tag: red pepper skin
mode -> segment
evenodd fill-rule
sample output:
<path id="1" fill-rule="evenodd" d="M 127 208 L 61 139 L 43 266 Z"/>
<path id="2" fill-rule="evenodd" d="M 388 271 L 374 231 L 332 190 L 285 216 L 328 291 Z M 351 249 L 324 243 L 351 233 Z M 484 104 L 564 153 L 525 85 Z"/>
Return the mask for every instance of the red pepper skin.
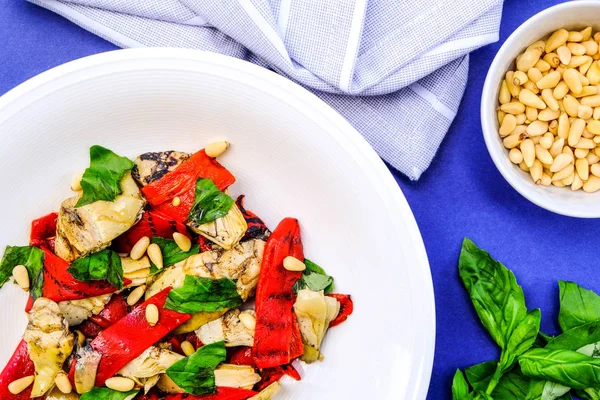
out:
<path id="1" fill-rule="evenodd" d="M 89 320 L 87 320 L 80 325 L 78 329 L 83 333 L 86 338 L 95 339 L 102 331 L 104 329 L 95 323 Z"/>
<path id="2" fill-rule="evenodd" d="M 204 150 L 200 150 L 174 170 L 168 173 L 161 178 L 149 184 L 142 188 L 142 192 L 154 210 L 159 211 L 173 219 L 182 223 L 186 221 L 194 201 L 196 181 L 200 178 L 206 178 L 211 179 L 220 190 L 223 190 L 235 182 L 235 177 L 226 169 L 214 159 L 207 156 Z M 181 201 L 180 205 L 176 207 L 171 204 L 174 197 L 179 197 Z"/>
<path id="3" fill-rule="evenodd" d="M 229 362 L 231 364 L 242 365 L 246 365 L 250 366 L 255 367 L 255 364 L 253 356 L 252 347 L 237 347 L 230 353 Z"/>
<path id="4" fill-rule="evenodd" d="M 196 243 L 199 244 L 200 248 L 200 252 L 211 251 L 212 249 L 212 242 L 202 236 L 198 236 L 196 240 Z"/>
<path id="5" fill-rule="evenodd" d="M 110 300 L 106 305 L 104 309 L 97 315 L 90 317 L 90 320 L 102 328 L 105 329 L 111 326 L 121 319 L 125 317 L 128 313 L 128 305 L 123 295 L 118 294 L 112 296 Z"/>
<path id="6" fill-rule="evenodd" d="M 256 293 L 256 324 L 255 337 L 253 349 L 256 366 L 260 368 L 267 368 L 290 363 L 293 358 L 303 354 L 296 347 L 300 334 L 295 315 L 292 308 L 295 301 L 295 296 L 292 289 L 294 284 L 301 277 L 302 272 L 287 271 L 283 266 L 283 260 L 288 256 L 292 256 L 300 260 L 304 260 L 299 224 L 297 220 L 292 218 L 285 218 L 276 228 L 266 242 Z"/>
<path id="7" fill-rule="evenodd" d="M 33 297 L 29 296 L 26 304 L 25 311 L 27 314 L 32 309 L 34 301 Z"/>
<path id="8" fill-rule="evenodd" d="M 172 239 L 173 233 L 178 232 L 191 238 L 184 224 L 176 221 L 156 211 L 146 211 L 143 215 L 142 219 L 135 225 L 125 233 L 117 238 L 113 243 L 113 248 L 120 253 L 129 253 L 134 245 L 144 236 L 151 238 L 155 236 Z"/>
<path id="9" fill-rule="evenodd" d="M 171 288 L 166 288 L 135 308 L 126 316 L 113 325 L 101 332 L 91 343 L 91 347 L 102 355 L 95 382 L 96 386 L 103 386 L 106 380 L 112 377 L 121 368 L 144 352 L 148 348 L 184 322 L 191 318 L 191 314 L 184 314 L 168 309 L 162 309 Z M 160 317 L 158 323 L 152 327 L 148 324 L 145 314 L 146 307 L 150 304 L 156 305 L 160 311 Z"/>
<path id="10" fill-rule="evenodd" d="M 58 213 L 51 213 L 32 222 L 30 238 L 30 246 L 43 247 L 47 247 L 53 250 L 54 248 L 54 239 L 56 235 L 56 230 L 58 215 Z"/>
<path id="11" fill-rule="evenodd" d="M 329 294 L 328 296 L 332 297 L 336 299 L 340 302 L 340 311 L 335 319 L 330 323 L 329 327 L 333 327 L 338 325 L 345 321 L 348 317 L 348 316 L 352 314 L 353 310 L 353 303 L 350 295 L 338 294 Z"/>
<path id="12" fill-rule="evenodd" d="M 260 382 L 256 384 L 255 389 L 259 392 L 263 390 L 270 385 L 275 382 L 280 380 L 285 374 L 297 381 L 301 381 L 301 377 L 297 370 L 290 364 L 286 365 L 278 366 L 273 368 L 263 369 L 260 373 L 262 378 Z"/>
<path id="13" fill-rule="evenodd" d="M 266 241 L 270 234 L 270 232 L 265 223 L 254 213 L 248 210 L 244 206 L 244 195 L 240 195 L 236 200 L 236 204 L 240 210 L 247 224 L 248 228 L 242 240 L 251 239 L 258 239 Z"/>
<path id="14" fill-rule="evenodd" d="M 44 281 L 42 291 L 42 296 L 57 302 L 61 301 L 83 299 L 98 296 L 104 294 L 114 293 L 117 289 L 109 283 L 99 281 L 87 282 L 77 281 L 67 270 L 70 264 L 55 255 L 48 249 L 42 248 L 45 254 L 44 261 Z M 124 278 L 124 284 L 127 285 L 132 282 Z"/>
<path id="15" fill-rule="evenodd" d="M 228 387 L 217 387 L 215 394 L 195 395 L 186 393 L 178 394 L 171 394 L 159 395 L 154 391 L 135 399 L 144 400 L 245 400 L 257 394 L 255 391 L 245 389 Z"/>
<path id="16" fill-rule="evenodd" d="M 34 365 L 29 356 L 27 344 L 23 339 L 21 341 L 5 367 L 0 374 L 0 399 L 13 400 L 22 400 L 29 399 L 32 391 L 32 385 L 22 392 L 16 395 L 12 394 L 8 389 L 8 385 L 15 380 L 22 378 L 29 375 L 33 375 L 34 371 Z"/>

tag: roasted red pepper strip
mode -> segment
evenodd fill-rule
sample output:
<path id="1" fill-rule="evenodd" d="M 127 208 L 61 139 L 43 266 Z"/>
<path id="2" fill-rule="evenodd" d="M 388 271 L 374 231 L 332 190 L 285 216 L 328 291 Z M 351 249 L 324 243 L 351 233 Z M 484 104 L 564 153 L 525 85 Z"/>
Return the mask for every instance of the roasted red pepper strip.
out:
<path id="1" fill-rule="evenodd" d="M 45 254 L 44 261 L 44 281 L 42 291 L 42 296 L 57 302 L 61 301 L 83 299 L 116 292 L 116 288 L 107 282 L 98 281 L 84 282 L 77 280 L 67 271 L 69 263 L 56 256 L 48 249 L 42 248 Z M 127 285 L 131 283 L 129 279 L 124 279 L 124 284 Z"/>
<path id="2" fill-rule="evenodd" d="M 57 225 L 58 213 L 52 213 L 50 214 L 35 220 L 32 223 L 30 238 L 30 246 L 43 247 L 47 247 L 53 250 L 54 246 L 54 239 L 56 235 L 56 227 Z"/>
<path id="3" fill-rule="evenodd" d="M 286 364 L 288 365 L 284 365 L 272 368 L 264 369 L 260 373 L 262 378 L 260 382 L 256 384 L 255 389 L 260 392 L 273 383 L 280 380 L 286 374 L 297 381 L 301 381 L 301 377 L 297 370 L 290 364 Z"/>
<path id="4" fill-rule="evenodd" d="M 86 338 L 87 338 L 93 339 L 98 336 L 103 329 L 103 328 L 98 325 L 95 323 L 89 320 L 87 320 L 80 325 L 78 329 L 83 333 Z"/>
<path id="5" fill-rule="evenodd" d="M 297 347 L 296 343 L 300 335 L 295 315 L 292 308 L 295 301 L 295 296 L 292 289 L 294 284 L 301 277 L 302 272 L 287 271 L 283 266 L 283 260 L 288 256 L 292 256 L 300 260 L 304 260 L 299 224 L 297 220 L 292 218 L 286 218 L 279 224 L 266 242 L 256 293 L 256 325 L 254 345 L 253 349 L 256 366 L 260 368 L 267 368 L 290 363 L 292 359 L 302 354 Z"/>
<path id="6" fill-rule="evenodd" d="M 237 347 L 233 348 L 227 348 L 232 350 L 229 356 L 229 363 L 239 365 L 246 365 L 250 366 L 255 367 L 252 349 L 251 347 Z"/>
<path id="7" fill-rule="evenodd" d="M 102 328 L 105 329 L 111 326 L 121 319 L 125 317 L 128 313 L 128 305 L 125 298 L 122 294 L 117 294 L 112 296 L 110 300 L 106 305 L 104 309 L 97 315 L 90 317 L 91 322 L 92 321 Z"/>
<path id="8" fill-rule="evenodd" d="M 171 288 L 169 287 L 158 293 L 135 308 L 126 316 L 113 325 L 101 332 L 91 343 L 91 347 L 102 355 L 96 378 L 96 386 L 103 386 L 106 380 L 112 377 L 121 368 L 144 352 L 148 348 L 183 323 L 191 318 L 191 314 L 184 314 L 167 309 L 162 309 Z M 148 324 L 145 314 L 146 307 L 150 304 L 156 305 L 160 311 L 160 317 L 158 323 L 153 327 Z"/>
<path id="9" fill-rule="evenodd" d="M 238 388 L 224 387 L 217 387 L 215 394 L 198 395 L 194 395 L 186 393 L 178 394 L 172 394 L 160 395 L 153 391 L 153 392 L 139 397 L 139 400 L 245 400 L 257 394 L 255 391 Z"/>
<path id="10" fill-rule="evenodd" d="M 32 386 L 29 387 L 22 392 L 16 395 L 12 394 L 8 389 L 8 385 L 15 380 L 22 378 L 26 376 L 33 375 L 34 371 L 34 365 L 29 356 L 27 344 L 23 339 L 21 341 L 5 367 L 0 374 L 0 399 L 13 400 L 22 400 L 29 399 L 31 395 Z"/>
<path id="11" fill-rule="evenodd" d="M 348 317 L 348 316 L 352 314 L 353 310 L 353 303 L 350 295 L 338 294 L 329 294 L 328 296 L 332 297 L 336 299 L 340 302 L 340 310 L 337 317 L 330 323 L 329 327 L 333 327 L 338 325 L 345 321 Z"/>
<path id="12" fill-rule="evenodd" d="M 199 178 L 206 178 L 211 179 L 220 190 L 223 190 L 235 182 L 235 177 L 226 169 L 214 159 L 207 156 L 203 149 L 193 155 L 174 170 L 168 173 L 161 178 L 149 184 L 142 188 L 142 192 L 154 210 L 158 211 L 180 222 L 186 222 L 194 200 L 196 183 Z M 180 205 L 176 207 L 171 204 L 174 197 L 179 197 L 181 201 Z"/>
<path id="13" fill-rule="evenodd" d="M 212 242 L 202 236 L 198 236 L 196 240 L 196 243 L 200 245 L 200 252 L 211 251 L 212 249 Z"/>
<path id="14" fill-rule="evenodd" d="M 117 238 L 113 243 L 113 247 L 117 252 L 124 253 L 129 253 L 134 245 L 144 236 L 151 238 L 155 236 L 172 239 L 173 233 L 178 232 L 191 238 L 184 224 L 176 221 L 156 211 L 148 211 L 143 214 L 142 219 L 135 225 L 125 233 Z"/>
<path id="15" fill-rule="evenodd" d="M 236 204 L 242 213 L 247 224 L 248 228 L 242 240 L 249 239 L 258 239 L 266 241 L 270 233 L 269 229 L 267 228 L 265 223 L 254 213 L 248 210 L 244 206 L 244 195 L 240 195 L 236 200 Z"/>

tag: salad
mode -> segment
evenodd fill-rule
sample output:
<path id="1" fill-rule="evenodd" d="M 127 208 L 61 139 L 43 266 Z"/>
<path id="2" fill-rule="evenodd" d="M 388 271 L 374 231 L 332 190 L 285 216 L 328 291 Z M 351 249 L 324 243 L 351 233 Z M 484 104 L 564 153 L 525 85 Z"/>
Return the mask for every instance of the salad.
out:
<path id="1" fill-rule="evenodd" d="M 29 321 L 22 340 L 0 375 L 0 399 L 44 398 L 48 400 L 95 399 L 269 400 L 279 389 L 279 379 L 286 375 L 296 380 L 302 379 L 293 365 L 299 362 L 311 363 L 323 360 L 321 345 L 328 329 L 345 321 L 354 309 L 349 295 L 332 294 L 334 279 L 315 263 L 305 258 L 298 219 L 284 218 L 272 232 L 258 216 L 244 207 L 244 195 L 234 200 L 227 191 L 236 178 L 215 159 L 229 147 L 228 142 L 216 142 L 193 154 L 174 151 L 144 153 L 132 161 L 98 145 L 90 148 L 90 166 L 71 183 L 76 195 L 64 200 L 57 211 L 32 222 L 30 246 L 8 246 L 0 263 L 0 287 L 13 278 L 16 283 L 30 294 L 25 309 Z"/>

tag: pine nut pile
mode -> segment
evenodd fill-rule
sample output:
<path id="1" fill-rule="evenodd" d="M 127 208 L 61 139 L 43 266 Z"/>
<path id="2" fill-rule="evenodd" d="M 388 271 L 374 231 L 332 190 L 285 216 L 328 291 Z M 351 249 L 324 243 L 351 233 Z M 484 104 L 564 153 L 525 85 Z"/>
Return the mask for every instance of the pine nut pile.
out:
<path id="1" fill-rule="evenodd" d="M 529 174 L 535 183 L 547 186 L 569 187 L 574 191 L 582 189 L 590 193 L 600 190 L 600 31 L 593 34 L 591 26 L 579 31 L 569 31 L 560 28 L 545 40 L 540 40 L 530 45 L 515 61 L 516 70 L 508 71 L 500 86 L 497 116 L 500 127 L 499 132 L 511 161 Z"/>

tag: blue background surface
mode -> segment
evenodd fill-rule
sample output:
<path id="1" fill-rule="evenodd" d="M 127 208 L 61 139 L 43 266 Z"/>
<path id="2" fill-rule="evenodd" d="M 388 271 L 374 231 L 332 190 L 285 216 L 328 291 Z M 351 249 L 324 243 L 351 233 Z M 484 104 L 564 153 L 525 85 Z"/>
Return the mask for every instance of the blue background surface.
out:
<path id="1" fill-rule="evenodd" d="M 528 202 L 510 187 L 495 168 L 486 150 L 481 132 L 479 115 L 480 95 L 487 70 L 500 45 L 521 23 L 534 14 L 561 1 L 543 0 L 506 0 L 499 42 L 478 50 L 471 55 L 470 78 L 460 110 L 432 165 L 419 182 L 415 183 L 392 171 L 408 200 L 421 230 L 430 261 L 436 297 L 437 317 L 437 338 L 434 367 L 428 399 L 449 399 L 452 376 L 455 370 L 498 357 L 498 350 L 479 323 L 457 274 L 457 259 L 462 239 L 469 237 L 514 271 L 519 282 L 524 288 L 529 308 L 540 307 L 543 315 L 542 328 L 548 333 L 557 333 L 558 290 L 557 279 L 571 280 L 600 292 L 599 247 L 600 221 L 575 219 L 552 214 Z M 80 57 L 111 50 L 116 47 L 52 13 L 20 0 L 0 0 L 0 95 L 29 78 L 50 68 Z"/>

